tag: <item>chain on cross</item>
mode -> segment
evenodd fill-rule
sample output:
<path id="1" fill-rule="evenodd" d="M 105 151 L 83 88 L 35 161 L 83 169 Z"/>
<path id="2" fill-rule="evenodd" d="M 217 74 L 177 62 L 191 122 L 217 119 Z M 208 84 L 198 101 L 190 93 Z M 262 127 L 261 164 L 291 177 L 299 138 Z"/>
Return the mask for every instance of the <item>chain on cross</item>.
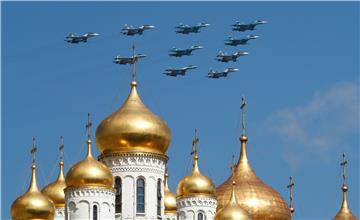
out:
<path id="1" fill-rule="evenodd" d="M 91 137 L 91 130 L 90 130 L 92 125 L 90 115 L 90 113 L 88 113 L 88 121 L 86 125 L 88 139 L 89 141 Z"/>
<path id="2" fill-rule="evenodd" d="M 195 130 L 195 133 L 194 138 L 192 142 L 192 150 L 191 155 L 195 154 L 196 156 L 197 154 L 198 148 L 197 150 L 199 139 L 197 133 L 198 132 L 196 128 Z"/>
<path id="3" fill-rule="evenodd" d="M 286 187 L 289 188 L 290 192 L 290 207 L 292 210 L 293 206 L 293 190 L 294 184 L 292 176 L 290 176 L 290 181 L 288 186 Z"/>
<path id="4" fill-rule="evenodd" d="M 346 175 L 345 170 L 346 172 L 346 167 L 347 161 L 345 157 L 345 153 L 343 153 L 342 158 L 343 156 L 342 161 L 340 165 L 342 166 L 342 171 L 343 185 L 346 185 Z"/>
<path id="5" fill-rule="evenodd" d="M 35 137 L 33 137 L 32 142 L 32 147 L 31 152 L 32 158 L 32 162 L 33 166 L 35 164 L 36 156 L 37 149 L 36 144 Z"/>
<path id="6" fill-rule="evenodd" d="M 244 118 L 245 112 L 245 107 L 246 105 L 245 98 L 246 97 L 242 96 L 241 111 L 242 109 L 242 135 L 245 135 L 245 122 Z"/>

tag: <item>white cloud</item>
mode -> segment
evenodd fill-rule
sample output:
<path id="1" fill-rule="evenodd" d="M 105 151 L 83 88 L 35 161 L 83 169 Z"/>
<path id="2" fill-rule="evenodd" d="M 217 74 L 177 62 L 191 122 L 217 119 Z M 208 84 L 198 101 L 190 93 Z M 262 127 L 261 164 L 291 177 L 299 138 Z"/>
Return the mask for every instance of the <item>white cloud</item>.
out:
<path id="1" fill-rule="evenodd" d="M 310 100 L 302 106 L 287 108 L 278 111 L 271 115 L 266 121 L 265 126 L 267 130 L 276 135 L 284 142 L 284 157 L 292 167 L 298 167 L 302 160 L 315 156 L 323 160 L 328 160 L 330 153 L 338 147 L 343 147 L 349 137 L 353 137 L 359 135 L 359 89 L 357 84 L 350 82 L 342 82 L 336 84 L 326 91 L 316 92 Z"/>

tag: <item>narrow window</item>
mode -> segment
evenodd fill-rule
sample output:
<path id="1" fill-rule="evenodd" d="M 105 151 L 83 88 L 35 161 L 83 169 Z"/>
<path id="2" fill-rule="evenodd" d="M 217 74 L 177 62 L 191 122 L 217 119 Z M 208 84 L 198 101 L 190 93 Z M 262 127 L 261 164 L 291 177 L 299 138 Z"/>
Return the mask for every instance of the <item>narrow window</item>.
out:
<path id="1" fill-rule="evenodd" d="M 140 178 L 137 181 L 137 192 L 136 190 L 137 196 L 137 213 L 145 213 L 145 206 L 144 208 L 145 200 L 145 184 L 144 179 Z"/>
<path id="2" fill-rule="evenodd" d="M 162 197 L 161 190 L 161 179 L 158 179 L 157 184 L 157 215 L 160 216 L 161 216 L 161 201 Z"/>
<path id="3" fill-rule="evenodd" d="M 97 205 L 94 205 L 93 208 L 93 220 L 98 220 L 98 209 Z"/>
<path id="4" fill-rule="evenodd" d="M 203 213 L 198 213 L 198 220 L 204 220 L 204 216 Z"/>
<path id="5" fill-rule="evenodd" d="M 115 203 L 115 213 L 121 213 L 122 211 L 122 181 L 120 177 L 116 177 L 115 180 L 115 188 L 116 192 Z"/>

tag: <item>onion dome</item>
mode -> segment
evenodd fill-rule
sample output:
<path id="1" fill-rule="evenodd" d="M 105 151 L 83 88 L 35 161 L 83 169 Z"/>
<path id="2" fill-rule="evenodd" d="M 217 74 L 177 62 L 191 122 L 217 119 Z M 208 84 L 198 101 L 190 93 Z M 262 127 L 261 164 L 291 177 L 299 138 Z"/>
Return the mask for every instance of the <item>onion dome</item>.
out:
<path id="1" fill-rule="evenodd" d="M 176 215 L 177 213 L 176 199 L 176 195 L 170 191 L 168 184 L 168 175 L 166 172 L 165 177 L 164 195 L 164 196 L 165 215 Z"/>
<path id="2" fill-rule="evenodd" d="M 166 124 L 161 118 L 150 111 L 143 103 L 136 89 L 137 85 L 136 81 L 132 81 L 130 94 L 124 104 L 119 109 L 103 120 L 97 128 L 96 135 L 96 142 L 98 147 L 102 154 L 121 153 L 151 153 L 165 155 L 170 143 L 171 135 L 170 130 Z"/>
<path id="3" fill-rule="evenodd" d="M 348 206 L 347 198 L 347 194 L 346 194 L 348 190 L 348 187 L 344 184 L 342 187 L 343 194 L 343 198 L 342 205 L 339 211 L 336 215 L 333 220 L 355 220 L 357 219 L 352 213 Z"/>
<path id="4" fill-rule="evenodd" d="M 233 181 L 237 181 L 236 188 L 235 186 L 238 204 L 248 212 L 254 220 L 290 220 L 291 216 L 290 209 L 280 194 L 259 179 L 254 172 L 250 164 L 247 156 L 246 147 L 247 137 L 243 134 L 240 138 L 241 144 L 241 149 L 240 158 L 231 176 L 222 184 L 216 189 L 217 195 L 216 193 L 218 204 L 218 210 L 225 206 L 229 201 Z"/>
<path id="5" fill-rule="evenodd" d="M 249 214 L 243 209 L 238 205 L 236 197 L 235 188 L 235 186 L 236 184 L 234 180 L 232 183 L 232 188 L 230 201 L 225 205 L 226 206 L 219 210 L 218 210 L 214 218 L 214 220 L 251 220 L 251 218 Z"/>
<path id="6" fill-rule="evenodd" d="M 65 181 L 68 188 L 95 187 L 107 188 L 112 189 L 113 187 L 113 176 L 110 170 L 102 163 L 94 159 L 91 152 L 90 128 L 92 124 L 91 125 L 90 118 L 90 113 L 89 115 L 88 124 L 86 125 L 88 132 L 88 137 L 87 142 L 88 150 L 87 155 L 85 159 L 79 162 L 72 167 L 67 174 Z"/>
<path id="7" fill-rule="evenodd" d="M 193 168 L 192 172 L 189 176 L 185 176 L 179 183 L 177 189 L 177 197 L 181 198 L 186 197 L 192 197 L 192 196 L 196 197 L 200 196 L 211 197 L 215 197 L 215 188 L 214 184 L 211 179 L 201 173 L 198 167 L 198 156 L 195 152 Z"/>
<path id="8" fill-rule="evenodd" d="M 11 207 L 11 215 L 13 220 L 22 220 L 26 219 L 31 220 L 47 220 L 54 219 L 55 212 L 55 208 L 54 203 L 38 189 L 36 178 L 36 166 L 34 163 L 32 166 L 32 175 L 30 185 L 27 192 L 18 198 L 14 201 Z"/>
<path id="9" fill-rule="evenodd" d="M 58 177 L 56 181 L 47 185 L 47 186 L 43 188 L 42 193 L 46 195 L 52 200 L 56 207 L 57 208 L 64 207 L 65 205 L 65 195 L 64 190 L 66 187 L 65 179 L 64 176 L 63 171 L 63 167 L 64 165 L 62 161 L 60 161 L 59 165 L 60 169 Z"/>

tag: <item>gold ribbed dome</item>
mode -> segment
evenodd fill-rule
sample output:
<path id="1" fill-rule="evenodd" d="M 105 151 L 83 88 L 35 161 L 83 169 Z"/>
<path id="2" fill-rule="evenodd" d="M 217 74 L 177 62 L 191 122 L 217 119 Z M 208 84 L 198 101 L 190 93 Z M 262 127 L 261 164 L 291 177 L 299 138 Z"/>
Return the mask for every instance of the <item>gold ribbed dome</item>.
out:
<path id="1" fill-rule="evenodd" d="M 11 207 L 11 215 L 13 220 L 25 220 L 23 219 L 32 220 L 47 220 L 54 219 L 55 211 L 55 207 L 53 202 L 46 196 L 40 192 L 37 185 L 36 176 L 36 167 L 34 163 L 32 166 L 32 173 L 31 182 L 27 192 L 18 198 L 14 201 Z"/>
<path id="2" fill-rule="evenodd" d="M 343 199 L 341 208 L 337 214 L 334 218 L 333 220 L 357 220 L 357 219 L 352 213 L 348 206 L 347 197 L 347 193 L 348 189 L 346 185 L 344 184 L 342 187 L 343 195 Z"/>
<path id="3" fill-rule="evenodd" d="M 176 199 L 176 195 L 170 191 L 168 184 L 168 175 L 166 172 L 165 177 L 164 195 L 164 199 L 165 213 L 167 215 L 176 215 L 177 213 Z"/>
<path id="4" fill-rule="evenodd" d="M 181 197 L 180 198 L 193 196 L 196 197 L 200 196 L 211 197 L 215 197 L 215 188 L 214 184 L 211 180 L 211 179 L 206 176 L 202 175 L 198 167 L 198 156 L 199 155 L 195 154 L 194 159 L 193 169 L 191 175 L 184 177 L 179 183 L 177 189 L 177 197 Z"/>
<path id="5" fill-rule="evenodd" d="M 279 193 L 261 181 L 256 175 L 251 167 L 247 156 L 246 147 L 247 137 L 243 134 L 240 138 L 241 142 L 241 149 L 240 158 L 236 167 L 231 176 L 222 184 L 216 189 L 218 205 L 218 209 L 220 209 L 228 203 L 230 196 L 232 185 L 232 181 L 236 181 L 236 193 L 238 204 L 248 212 L 254 220 L 290 220 L 291 218 L 290 210 L 287 204 Z"/>
<path id="6" fill-rule="evenodd" d="M 47 186 L 43 188 L 42 193 L 48 196 L 53 202 L 57 208 L 60 207 L 64 207 L 65 205 L 65 196 L 64 189 L 66 188 L 65 177 L 64 179 L 63 168 L 63 163 L 62 160 L 59 164 L 59 168 L 60 168 L 58 177 L 56 181 L 47 185 Z"/>
<path id="7" fill-rule="evenodd" d="M 169 145 L 171 137 L 170 129 L 162 119 L 150 111 L 143 103 L 137 92 L 137 84 L 134 80 L 131 84 L 131 91 L 127 99 L 120 109 L 113 113 L 101 122 L 96 131 L 96 142 L 98 147 L 102 154 L 115 153 L 127 153 L 131 152 L 150 153 L 165 155 Z"/>
<path id="8" fill-rule="evenodd" d="M 67 174 L 65 179 L 67 187 L 69 188 L 76 187 L 74 188 L 81 187 L 96 187 L 113 188 L 113 176 L 110 170 L 102 163 L 94 159 L 91 153 L 91 141 L 89 138 L 87 142 L 88 147 L 88 151 L 87 155 L 85 159 L 79 162 L 72 167 Z"/>
<path id="9" fill-rule="evenodd" d="M 231 196 L 230 200 L 222 209 L 218 210 L 214 218 L 214 220 L 251 220 L 251 218 L 249 214 L 243 209 L 238 205 L 236 197 L 235 188 L 236 183 L 233 180 L 232 187 Z"/>

